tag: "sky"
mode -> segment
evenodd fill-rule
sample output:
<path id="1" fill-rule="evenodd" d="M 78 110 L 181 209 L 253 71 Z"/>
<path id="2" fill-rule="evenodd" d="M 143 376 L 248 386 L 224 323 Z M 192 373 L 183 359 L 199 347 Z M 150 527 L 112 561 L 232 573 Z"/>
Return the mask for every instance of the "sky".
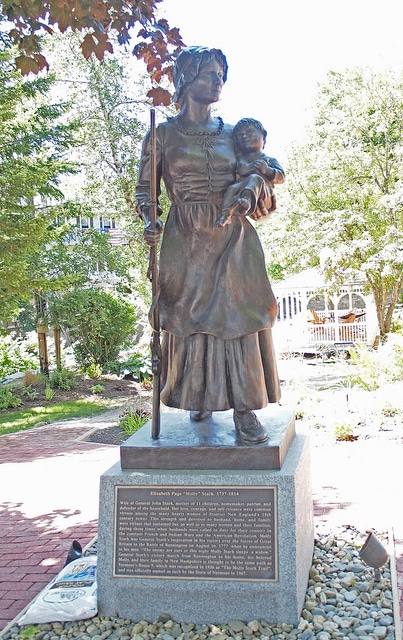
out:
<path id="1" fill-rule="evenodd" d="M 379 71 L 383 68 L 403 68 L 403 0 L 397 0 L 277 0 L 162 0 L 160 11 L 172 27 L 177 26 L 186 45 L 199 45 L 220 48 L 227 57 L 229 72 L 217 113 L 227 122 L 234 123 L 242 117 L 251 117 L 259 119 L 269 132 L 265 152 L 281 161 L 294 140 L 299 140 L 304 134 L 311 115 L 311 107 L 318 90 L 318 84 L 324 81 L 329 70 L 338 71 L 359 66 L 367 66 Z"/>

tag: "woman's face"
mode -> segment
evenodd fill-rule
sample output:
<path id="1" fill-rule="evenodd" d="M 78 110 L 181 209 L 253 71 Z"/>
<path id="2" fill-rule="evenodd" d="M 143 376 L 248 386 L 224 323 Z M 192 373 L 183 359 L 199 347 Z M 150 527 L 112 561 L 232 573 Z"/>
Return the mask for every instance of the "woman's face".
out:
<path id="1" fill-rule="evenodd" d="M 223 68 L 215 58 L 212 58 L 201 65 L 199 73 L 193 81 L 187 87 L 187 94 L 193 98 L 197 102 L 205 104 L 210 104 L 216 102 L 220 99 L 221 92 L 224 82 L 223 78 L 224 72 Z"/>

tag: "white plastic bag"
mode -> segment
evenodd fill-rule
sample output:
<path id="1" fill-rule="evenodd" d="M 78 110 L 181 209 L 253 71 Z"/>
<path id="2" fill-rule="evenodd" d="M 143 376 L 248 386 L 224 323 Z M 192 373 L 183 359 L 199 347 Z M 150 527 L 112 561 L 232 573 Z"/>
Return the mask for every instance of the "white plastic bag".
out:
<path id="1" fill-rule="evenodd" d="M 97 591 L 96 572 L 97 556 L 86 556 L 73 561 L 66 565 L 44 590 L 40 593 L 24 614 L 18 620 L 18 625 L 36 624 L 60 621 L 68 621 L 85 619 L 93 617 L 97 614 Z"/>

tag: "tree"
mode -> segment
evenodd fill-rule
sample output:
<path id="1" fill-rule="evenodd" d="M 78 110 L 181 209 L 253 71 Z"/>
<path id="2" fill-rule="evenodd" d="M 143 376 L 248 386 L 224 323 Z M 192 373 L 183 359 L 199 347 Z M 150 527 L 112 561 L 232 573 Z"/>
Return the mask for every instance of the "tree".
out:
<path id="1" fill-rule="evenodd" d="M 129 77 L 123 62 L 116 59 L 110 59 L 102 65 L 94 61 L 88 61 L 88 90 L 92 105 L 85 113 L 86 125 L 85 129 L 86 137 L 84 143 L 89 153 L 86 157 L 91 159 L 91 183 L 88 179 L 87 190 L 100 201 L 100 195 L 104 201 L 100 203 L 106 211 L 122 212 L 126 217 L 136 217 L 136 209 L 135 188 L 140 151 L 146 128 L 138 119 L 139 106 L 144 109 L 144 101 L 140 97 L 138 87 L 137 92 L 133 91 L 135 82 Z M 105 184 L 109 185 L 106 193 Z"/>
<path id="2" fill-rule="evenodd" d="M 133 36 L 132 29 L 137 26 L 141 28 L 136 35 L 137 40 L 132 53 L 139 59 L 144 60 L 153 85 L 148 94 L 155 104 L 169 104 L 171 97 L 168 91 L 159 86 L 163 77 L 171 78 L 174 58 L 184 45 L 177 28 L 170 28 L 167 20 L 157 18 L 157 6 L 162 0 L 90 0 L 86 2 L 79 0 L 46 0 L 2 0 L 2 11 L 11 25 L 9 33 L 20 53 L 16 60 L 16 64 L 23 74 L 37 73 L 42 69 L 49 67 L 46 57 L 42 54 L 42 37 L 44 33 L 53 34 L 58 31 L 64 33 L 70 30 L 81 34 L 81 50 L 87 60 L 94 54 L 98 60 L 103 60 L 106 52 L 113 53 L 113 37 L 122 45 L 128 45 Z"/>
<path id="3" fill-rule="evenodd" d="M 87 285 L 96 272 L 101 278 L 114 273 L 128 281 L 127 259 L 120 248 L 112 247 L 107 238 L 95 232 L 77 236 L 72 248 L 65 241 L 71 233 L 71 225 L 57 225 L 57 218 L 76 216 L 84 208 L 65 201 L 59 184 L 62 177 L 76 172 L 76 163 L 66 157 L 69 151 L 79 144 L 77 130 L 81 122 L 71 116 L 70 104 L 63 102 L 52 102 L 50 94 L 55 82 L 53 76 L 24 80 L 13 64 L 15 53 L 5 37 L 0 46 L 0 260 L 0 320 L 4 325 L 16 317 L 23 303 L 35 302 L 41 370 L 46 373 L 48 369 L 46 334 L 48 322 L 47 298 L 51 291 L 59 295 L 72 287 Z"/>
<path id="4" fill-rule="evenodd" d="M 51 104 L 45 100 L 53 81 L 51 77 L 22 80 L 21 75 L 14 67 L 15 54 L 4 37 L 0 42 L 0 320 L 9 321 L 21 300 L 29 300 L 34 288 L 41 289 L 43 284 L 41 278 L 37 278 L 31 269 L 32 258 L 51 240 L 53 233 L 52 223 L 55 215 L 52 210 L 38 206 L 40 200 L 51 198 L 55 201 L 62 199 L 59 182 L 61 176 L 75 171 L 75 165 L 65 158 L 66 151 L 74 143 L 75 127 L 73 122 L 63 124 L 60 119 L 69 107 L 64 103 Z"/>
<path id="5" fill-rule="evenodd" d="M 403 285 L 403 75 L 390 72 L 374 73 L 366 69 L 357 69 L 341 73 L 330 72 L 319 92 L 313 128 L 309 133 L 309 140 L 294 150 L 288 171 L 289 202 L 284 206 L 289 210 L 278 217 L 277 222 L 287 233 L 284 265 L 294 269 L 318 264 L 318 256 L 322 249 L 328 249 L 325 270 L 329 282 L 337 283 L 364 277 L 368 289 L 374 296 L 381 336 L 389 332 L 394 309 Z"/>
<path id="6" fill-rule="evenodd" d="M 60 301 L 55 301 L 52 307 L 54 321 L 62 327 L 68 334 L 73 343 L 73 349 L 77 362 L 86 368 L 93 362 L 102 366 L 116 359 L 122 346 L 124 346 L 129 337 L 133 332 L 135 317 L 133 306 L 125 301 L 98 289 L 81 289 L 69 291 Z"/>
<path id="7" fill-rule="evenodd" d="M 128 73 L 129 65 L 125 64 L 125 56 L 122 60 L 116 57 L 100 63 L 96 60 L 89 60 L 84 64 L 79 65 L 83 72 L 82 79 L 88 82 L 80 85 L 81 89 L 87 85 L 87 100 L 83 99 L 77 102 L 81 119 L 84 124 L 82 131 L 83 170 L 85 177 L 85 185 L 82 195 L 85 201 L 95 212 L 100 211 L 116 220 L 125 228 L 126 234 L 127 262 L 133 265 L 133 273 L 138 284 L 143 281 L 146 270 L 147 251 L 143 238 L 143 227 L 136 210 L 135 190 L 141 147 L 147 127 L 138 119 L 138 113 L 146 106 L 142 97 L 143 86 L 141 81 L 137 83 Z"/>
<path id="8" fill-rule="evenodd" d="M 39 349 L 40 368 L 43 373 L 48 373 L 49 365 L 47 353 L 46 336 L 48 327 L 54 317 L 53 306 L 58 304 L 65 294 L 73 289 L 77 290 L 88 287 L 89 283 L 119 281 L 121 288 L 130 286 L 131 279 L 125 253 L 120 247 L 112 246 L 106 236 L 93 229 L 83 232 L 70 224 L 66 224 L 55 227 L 52 242 L 45 247 L 31 259 L 31 270 L 37 280 L 43 282 L 41 290 L 36 289 L 32 292 L 35 302 Z M 53 322 L 57 368 L 61 366 L 60 326 L 57 320 Z M 59 212 L 72 215 L 72 205 L 65 204 L 60 206 Z M 74 245 L 69 241 L 74 239 Z"/>
<path id="9" fill-rule="evenodd" d="M 148 254 L 143 238 L 143 226 L 136 211 L 135 189 L 141 146 L 147 126 L 141 119 L 151 103 L 145 99 L 143 78 L 138 77 L 138 64 L 130 54 L 120 51 L 101 63 L 95 59 L 85 60 L 80 53 L 77 34 L 64 34 L 47 38 L 46 55 L 57 78 L 56 91 L 63 95 L 68 95 L 73 107 L 75 116 L 80 123 L 80 135 L 73 156 L 81 168 L 78 174 L 64 181 L 63 188 L 66 197 L 73 203 L 71 216 L 97 217 L 101 215 L 115 221 L 116 226 L 125 230 L 124 244 L 118 248 L 122 259 L 131 275 L 118 285 L 120 289 L 135 291 L 142 296 L 150 296 L 145 282 Z"/>
<path id="10" fill-rule="evenodd" d="M 0 61 L 2 101 L 0 111 L 0 164 L 1 168 L 0 223 L 0 303 L 0 320 L 6 323 L 16 316 L 21 303 L 35 301 L 40 352 L 41 370 L 46 373 L 48 369 L 46 334 L 48 323 L 48 303 L 73 287 L 87 286 L 96 276 L 104 281 L 116 275 L 122 287 L 130 288 L 128 248 L 112 246 L 107 237 L 94 230 L 87 230 L 84 234 L 69 223 L 60 225 L 60 219 L 75 220 L 78 216 L 91 214 L 88 202 L 67 202 L 59 184 L 61 176 L 75 171 L 80 159 L 77 150 L 83 153 L 81 131 L 87 131 L 83 114 L 61 102 L 52 102 L 49 93 L 55 86 L 53 77 L 22 80 L 21 75 L 12 65 L 13 53 L 5 41 Z M 135 180 L 129 164 L 135 165 L 132 158 L 124 164 L 119 155 L 118 135 L 129 137 L 130 124 L 135 132 L 138 122 L 124 123 L 118 128 L 113 121 L 104 123 L 112 150 L 110 156 L 116 159 L 117 181 L 129 187 Z M 86 152 L 102 129 L 99 121 L 92 124 L 94 133 L 88 143 Z M 119 198 L 128 207 L 132 205 L 131 196 L 121 189 L 125 196 Z M 77 163 L 65 158 L 73 149 Z M 112 66 L 111 78 L 113 78 L 113 62 L 105 63 L 106 70 Z M 110 176 L 104 177 L 103 185 L 110 183 Z M 74 233 L 73 246 L 67 239 Z M 116 190 L 110 201 L 117 202 Z M 93 111 L 99 111 L 99 105 L 93 105 Z M 107 85 L 104 93 L 111 90 Z M 97 203 L 90 202 L 95 209 Z"/>
<path id="11" fill-rule="evenodd" d="M 137 78 L 131 55 L 119 52 L 101 63 L 94 59 L 85 60 L 79 53 L 78 38 L 72 34 L 68 37 L 62 36 L 47 39 L 50 50 L 47 54 L 57 75 L 59 85 L 64 93 L 68 93 L 73 104 L 76 116 L 80 122 L 80 140 L 75 152 L 80 164 L 79 180 L 75 179 L 72 185 L 66 184 L 66 194 L 88 210 L 88 216 L 103 215 L 114 219 L 128 229 L 126 239 L 129 243 L 131 258 L 137 265 L 144 262 L 145 250 L 136 208 L 135 189 L 141 146 L 147 127 L 139 118 L 139 114 L 149 107 L 149 101 L 144 98 L 143 78 Z"/>

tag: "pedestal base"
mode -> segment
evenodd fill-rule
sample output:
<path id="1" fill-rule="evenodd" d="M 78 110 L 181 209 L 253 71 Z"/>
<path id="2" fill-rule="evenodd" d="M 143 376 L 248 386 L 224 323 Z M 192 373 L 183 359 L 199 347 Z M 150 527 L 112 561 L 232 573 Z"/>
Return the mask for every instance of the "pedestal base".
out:
<path id="1" fill-rule="evenodd" d="M 280 469 L 289 447 L 295 435 L 295 415 L 290 411 L 273 404 L 255 412 L 260 421 L 268 431 L 269 436 L 266 442 L 255 445 L 250 445 L 239 439 L 235 431 L 232 410 L 213 413 L 212 417 L 199 422 L 190 420 L 189 412 L 161 413 L 161 430 L 159 439 L 153 440 L 151 436 L 151 421 L 125 441 L 121 446 L 121 465 L 124 470 L 143 469 L 197 469 L 201 470 L 222 469 Z"/>
<path id="2" fill-rule="evenodd" d="M 281 622 L 297 625 L 303 606 L 313 554 L 313 514 L 310 475 L 309 446 L 306 437 L 296 435 L 280 470 L 208 470 L 122 470 L 118 463 L 101 476 L 98 550 L 98 602 L 100 615 L 155 621 L 163 612 L 178 622 L 213 623 L 221 624 L 233 619 L 243 620 L 264 619 L 271 623 Z"/>

